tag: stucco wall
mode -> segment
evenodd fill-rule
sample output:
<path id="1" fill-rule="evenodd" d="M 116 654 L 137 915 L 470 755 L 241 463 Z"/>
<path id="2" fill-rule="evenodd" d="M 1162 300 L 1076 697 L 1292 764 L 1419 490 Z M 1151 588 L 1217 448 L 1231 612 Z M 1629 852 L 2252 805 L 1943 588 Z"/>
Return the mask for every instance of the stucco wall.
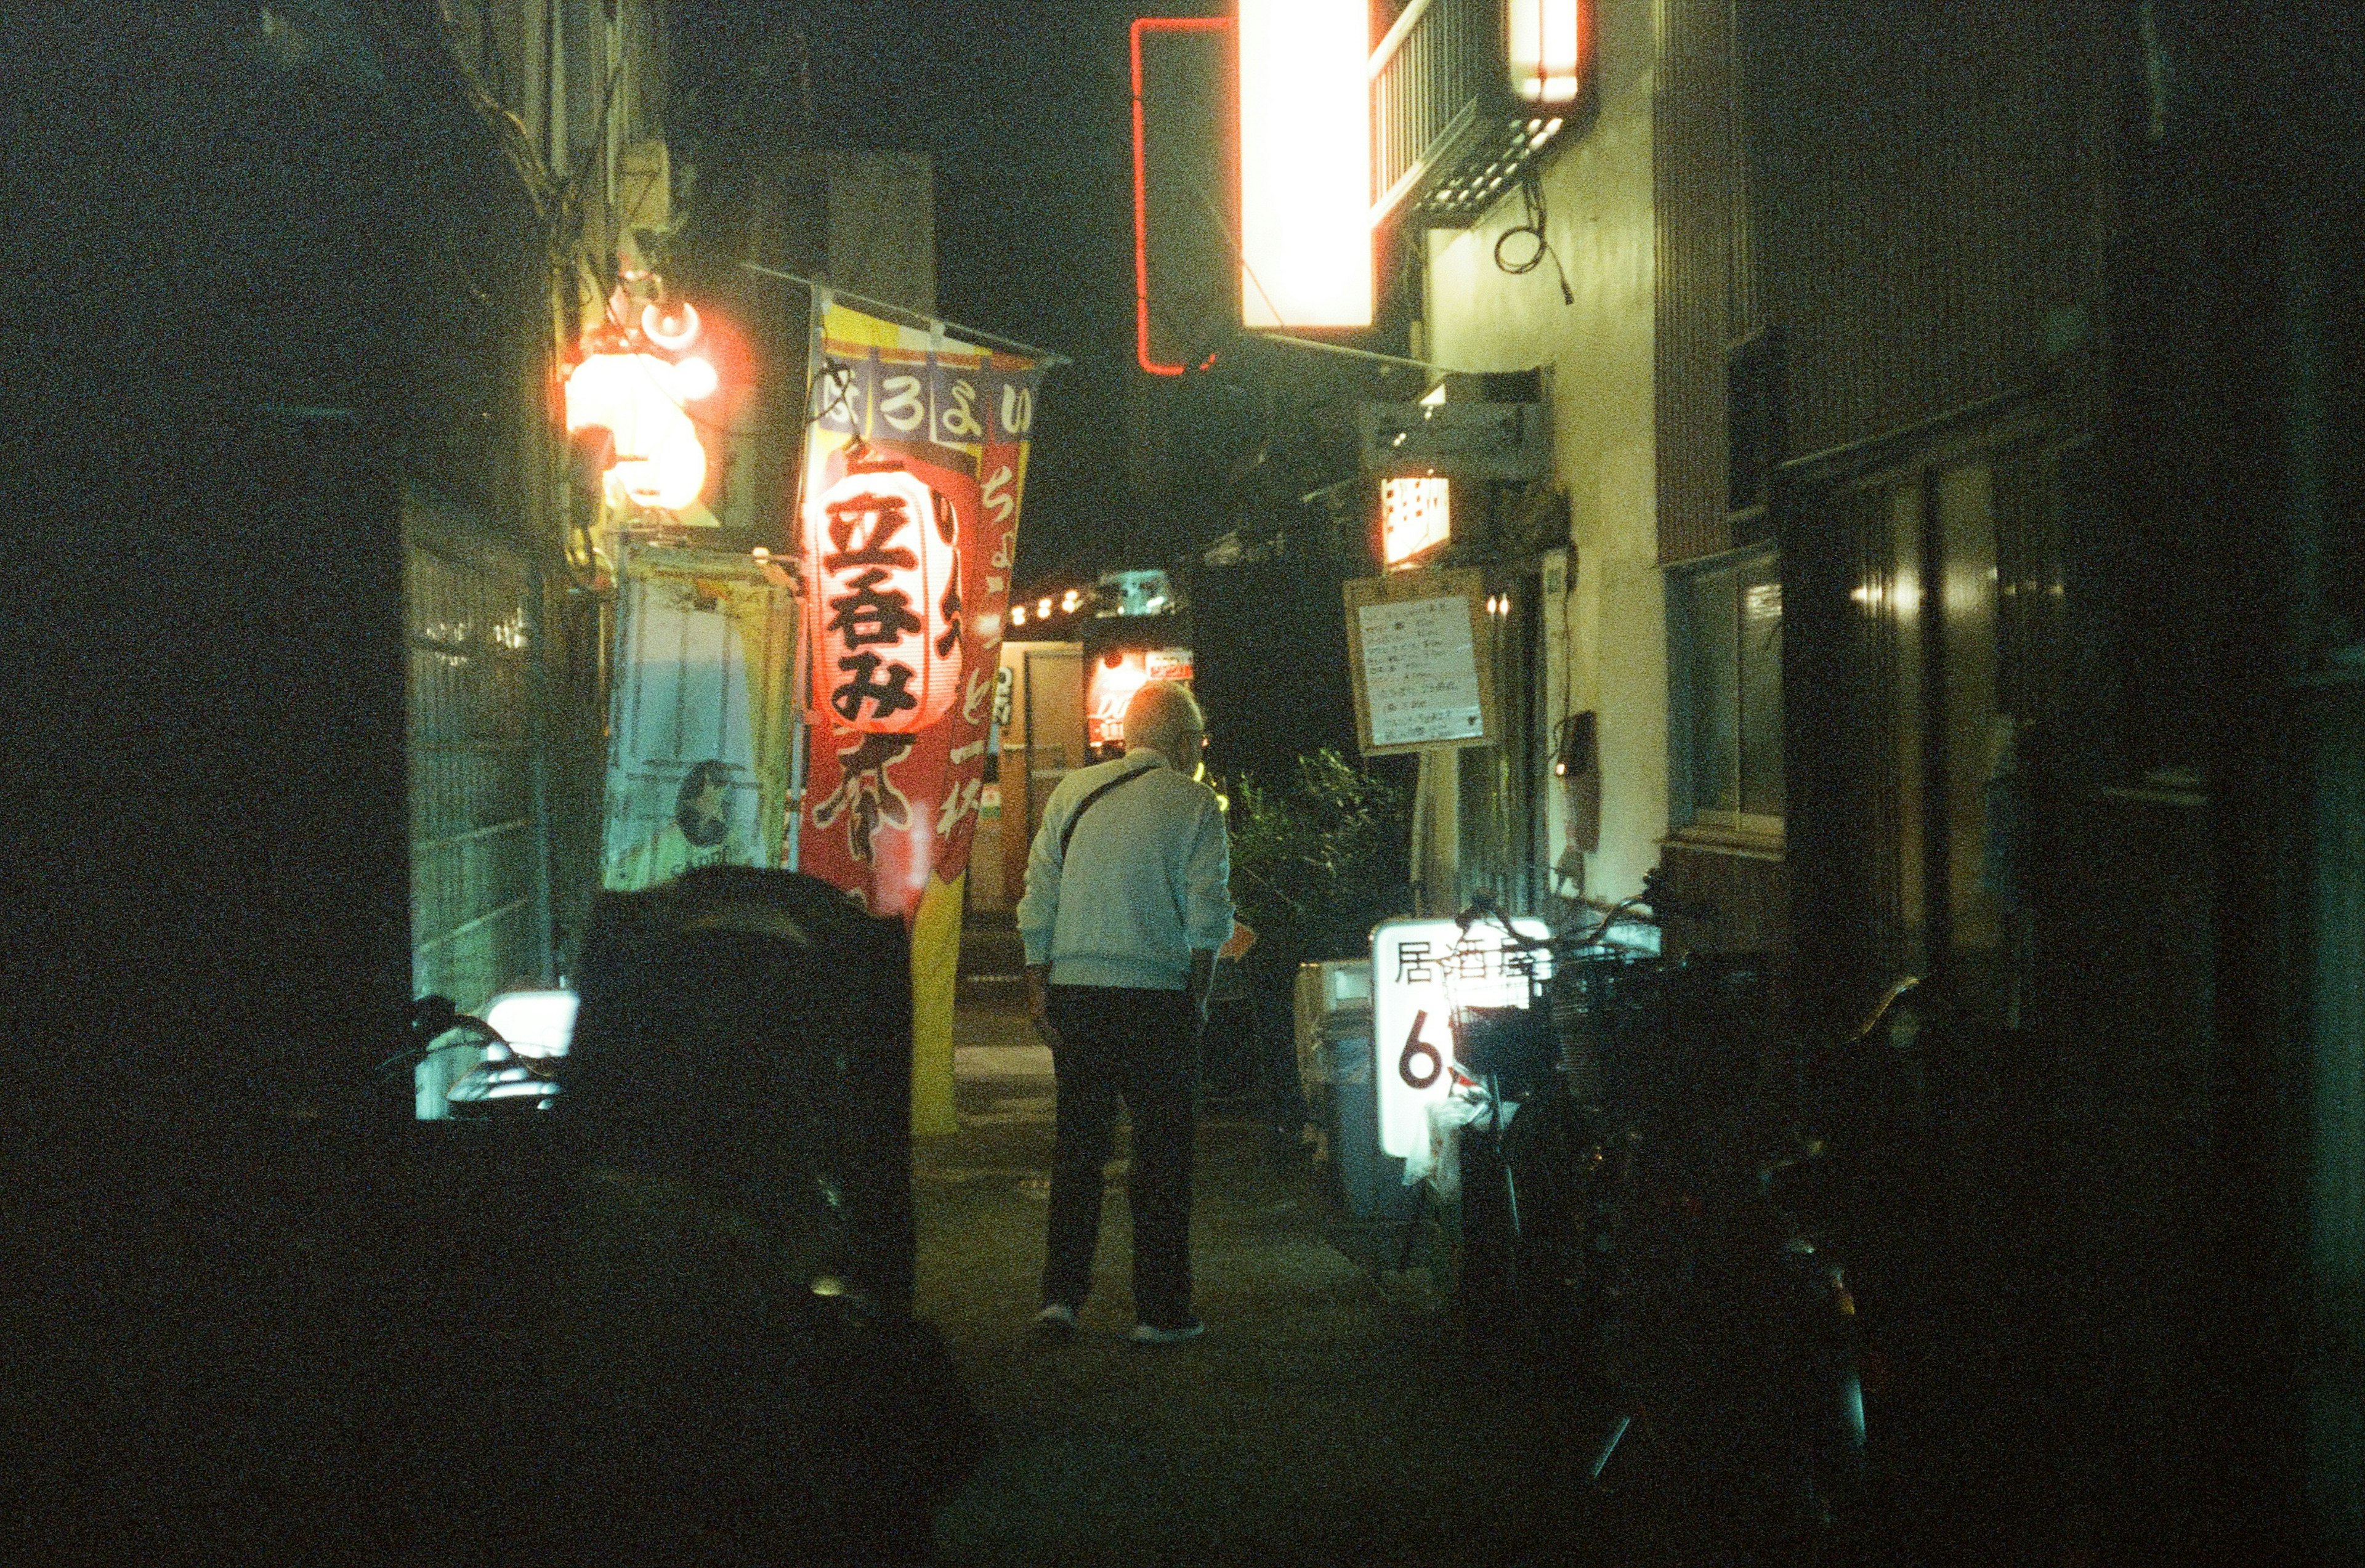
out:
<path id="1" fill-rule="evenodd" d="M 1542 172 L 1549 238 L 1565 270 L 1575 303 L 1564 305 L 1551 260 L 1521 276 L 1502 273 L 1493 260 L 1497 237 L 1524 219 L 1516 192 L 1470 230 L 1433 230 L 1429 237 L 1426 312 L 1428 358 L 1457 371 L 1510 371 L 1545 365 L 1559 480 L 1569 491 L 1575 564 L 1566 614 L 1569 711 L 1597 711 L 1604 774 L 1600 849 L 1587 857 L 1586 892 L 1608 899 L 1635 892 L 1665 830 L 1667 774 L 1665 629 L 1656 544 L 1653 420 L 1653 15 L 1642 0 L 1601 0 L 1600 111 L 1590 128 L 1552 152 Z M 1507 252 L 1516 261 L 1532 247 L 1516 240 Z"/>

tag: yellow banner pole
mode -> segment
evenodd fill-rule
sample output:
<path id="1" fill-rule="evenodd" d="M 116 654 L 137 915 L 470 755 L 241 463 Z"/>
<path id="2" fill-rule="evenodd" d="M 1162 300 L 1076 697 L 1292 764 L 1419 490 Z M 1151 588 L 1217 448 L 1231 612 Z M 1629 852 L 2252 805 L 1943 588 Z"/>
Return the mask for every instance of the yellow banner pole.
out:
<path id="1" fill-rule="evenodd" d="M 915 1137 L 948 1136 L 958 1130 L 954 1102 L 953 1023 L 967 871 L 949 882 L 931 877 L 913 924 L 911 947 L 913 1010 L 912 1103 L 913 1131 Z"/>

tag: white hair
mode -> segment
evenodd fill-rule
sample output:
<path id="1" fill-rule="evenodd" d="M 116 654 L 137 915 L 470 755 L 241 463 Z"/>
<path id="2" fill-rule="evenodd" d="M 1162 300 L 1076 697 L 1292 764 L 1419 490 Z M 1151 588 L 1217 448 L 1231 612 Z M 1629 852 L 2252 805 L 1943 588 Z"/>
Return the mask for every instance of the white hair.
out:
<path id="1" fill-rule="evenodd" d="M 1152 680 L 1144 683 L 1128 701 L 1124 719 L 1125 744 L 1127 749 L 1147 748 L 1164 753 L 1172 752 L 1187 733 L 1204 732 L 1204 719 L 1200 706 L 1188 688 L 1172 680 Z"/>

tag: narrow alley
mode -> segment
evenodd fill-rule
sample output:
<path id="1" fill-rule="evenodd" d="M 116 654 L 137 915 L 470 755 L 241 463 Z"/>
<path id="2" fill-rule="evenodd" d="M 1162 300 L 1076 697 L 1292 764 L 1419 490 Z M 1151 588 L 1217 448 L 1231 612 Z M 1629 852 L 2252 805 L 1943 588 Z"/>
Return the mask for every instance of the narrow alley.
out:
<path id="1" fill-rule="evenodd" d="M 2365 1565 L 2365 10 L 2357 0 L 222 0 L 46 4 L 13 6 L 0 68 L 17 282 L 0 619 L 0 1560 L 68 1563 L 650 1568 L 2148 1568 Z"/>
<path id="2" fill-rule="evenodd" d="M 1128 1228 L 1123 1199 L 1124 1144 L 1114 1165 L 1093 1295 L 1073 1344 L 1043 1346 L 1027 1332 L 1038 1295 L 1053 1102 L 1049 1051 L 1033 1039 L 1017 986 L 980 975 L 965 981 L 955 1033 L 960 1134 L 920 1144 L 915 1155 L 920 1315 L 946 1334 L 992 1433 L 989 1452 L 937 1523 L 938 1561 L 948 1568 L 1057 1564 L 1562 1562 L 1579 1560 L 1587 1528 L 1581 1480 L 1605 1417 L 1558 1369 L 1519 1347 L 1473 1348 L 1425 1263 L 1395 1271 L 1395 1236 L 1358 1236 L 1340 1225 L 1319 1163 L 1272 1159 L 1250 1107 L 1210 1104 L 1201 1121 L 1194 1226 L 1194 1302 L 1209 1330 L 1191 1344 L 1148 1350 L 1126 1344 Z"/>

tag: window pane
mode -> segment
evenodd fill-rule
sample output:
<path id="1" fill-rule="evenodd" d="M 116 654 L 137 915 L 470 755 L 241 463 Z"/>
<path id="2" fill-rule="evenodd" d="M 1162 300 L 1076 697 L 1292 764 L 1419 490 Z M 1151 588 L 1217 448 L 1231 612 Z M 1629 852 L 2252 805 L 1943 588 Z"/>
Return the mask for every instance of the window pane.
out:
<path id="1" fill-rule="evenodd" d="M 1728 569 L 1693 577 L 1687 586 L 1687 620 L 1691 658 L 1691 788 L 1694 811 L 1732 813 L 1742 810 L 1740 778 L 1737 577 Z"/>
<path id="2" fill-rule="evenodd" d="M 1739 575 L 1739 743 L 1740 809 L 1748 813 L 1778 816 L 1783 811 L 1781 668 L 1781 586 L 1778 562 L 1769 558 L 1744 566 Z"/>
<path id="3" fill-rule="evenodd" d="M 1898 961 L 1910 972 L 1921 972 L 1925 965 L 1926 908 L 1923 823 L 1923 712 L 1922 690 L 1924 653 L 1922 619 L 1922 489 L 1919 479 L 1897 485 L 1889 493 L 1889 531 L 1892 564 L 1888 603 L 1894 650 L 1893 662 L 1895 774 L 1891 786 L 1896 804 L 1896 857 L 1901 944 Z"/>
<path id="4" fill-rule="evenodd" d="M 1997 564 L 1990 467 L 1979 462 L 1945 472 L 1937 479 L 1944 602 L 1945 702 L 1949 888 L 1953 945 L 1958 955 L 1994 949 L 2000 941 L 1999 913 L 1989 856 L 1987 805 L 1990 783 L 2009 762 L 2011 723 L 2000 717 L 1997 687 Z"/>

